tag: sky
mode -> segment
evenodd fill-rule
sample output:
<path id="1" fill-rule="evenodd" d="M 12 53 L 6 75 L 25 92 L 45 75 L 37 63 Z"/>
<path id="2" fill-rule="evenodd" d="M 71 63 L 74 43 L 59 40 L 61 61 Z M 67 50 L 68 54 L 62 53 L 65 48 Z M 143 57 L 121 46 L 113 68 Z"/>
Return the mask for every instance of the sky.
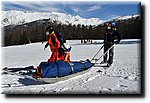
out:
<path id="1" fill-rule="evenodd" d="M 74 16 L 78 15 L 83 18 L 98 18 L 103 20 L 107 20 L 112 19 L 119 16 L 126 15 L 135 15 L 140 14 L 140 2 L 128 2 L 130 1 L 124 2 L 113 2 L 91 1 L 55 1 L 57 2 L 51 1 L 3 1 L 1 2 L 2 6 L 2 10 L 6 11 L 9 10 L 19 10 L 24 11 L 41 12 L 59 12 L 74 15 Z"/>

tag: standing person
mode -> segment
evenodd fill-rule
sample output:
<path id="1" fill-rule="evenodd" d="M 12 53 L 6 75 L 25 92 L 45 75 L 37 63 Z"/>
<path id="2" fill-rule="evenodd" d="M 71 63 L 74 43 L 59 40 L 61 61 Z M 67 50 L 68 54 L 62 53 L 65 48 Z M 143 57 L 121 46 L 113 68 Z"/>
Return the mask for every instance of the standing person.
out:
<path id="1" fill-rule="evenodd" d="M 46 28 L 46 35 L 48 35 L 48 40 L 46 45 L 45 46 L 44 51 L 48 46 L 49 44 L 50 48 L 50 49 L 52 53 L 50 59 L 49 58 L 48 62 L 52 62 L 55 61 L 60 60 L 68 62 L 70 62 L 70 53 L 69 53 L 71 49 L 71 47 L 66 47 L 66 50 L 63 49 L 65 48 L 61 48 L 66 46 L 64 45 L 66 42 L 66 41 L 63 37 L 61 33 L 59 32 L 53 31 L 55 30 L 51 27 L 49 26 L 47 27 Z"/>
<path id="2" fill-rule="evenodd" d="M 52 53 L 50 59 L 49 58 L 48 62 L 51 62 L 59 60 L 58 54 L 59 56 L 58 50 L 60 47 L 60 43 L 56 36 L 56 34 L 53 28 L 49 26 L 47 26 L 46 29 L 46 35 L 48 35 L 48 40 L 45 46 L 44 51 L 46 47 L 47 48 L 49 44 L 50 48 L 50 49 Z"/>
<path id="3" fill-rule="evenodd" d="M 106 62 L 107 66 L 110 66 L 113 62 L 114 48 L 115 47 L 111 47 L 115 44 L 113 43 L 118 44 L 120 42 L 121 38 L 120 32 L 119 34 L 118 31 L 117 31 L 115 22 L 109 22 L 107 25 L 107 27 L 104 39 L 104 53 L 107 52 L 104 56 L 104 59 L 102 63 L 105 64 Z M 108 51 L 108 50 L 110 47 L 111 49 Z M 108 57 L 108 53 L 109 51 L 109 55 Z"/>

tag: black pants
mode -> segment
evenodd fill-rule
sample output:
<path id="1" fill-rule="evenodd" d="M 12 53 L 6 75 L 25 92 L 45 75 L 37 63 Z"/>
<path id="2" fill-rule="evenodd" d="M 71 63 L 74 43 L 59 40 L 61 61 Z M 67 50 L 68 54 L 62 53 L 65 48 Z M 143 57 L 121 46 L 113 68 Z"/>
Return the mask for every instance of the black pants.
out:
<path id="1" fill-rule="evenodd" d="M 110 64 L 114 63 L 113 62 L 114 48 L 113 46 L 105 55 L 104 58 L 104 62 L 108 62 Z M 104 53 L 112 46 L 114 45 L 111 43 L 106 43 L 104 46 Z M 109 52 L 109 57 L 108 55 Z"/>

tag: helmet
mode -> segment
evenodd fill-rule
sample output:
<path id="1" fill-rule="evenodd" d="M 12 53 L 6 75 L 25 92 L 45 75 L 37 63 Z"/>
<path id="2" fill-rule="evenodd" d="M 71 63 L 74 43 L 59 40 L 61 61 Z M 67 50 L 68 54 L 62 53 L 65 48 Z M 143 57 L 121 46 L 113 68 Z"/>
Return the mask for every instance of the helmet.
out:
<path id="1" fill-rule="evenodd" d="M 46 33 L 47 35 L 49 31 L 49 34 L 53 32 L 54 30 L 52 26 L 47 26 L 45 29 L 47 33 Z"/>
<path id="2" fill-rule="evenodd" d="M 107 29 L 109 29 L 109 30 L 113 28 L 115 28 L 116 24 L 115 22 L 110 22 L 105 25 L 107 25 Z"/>
<path id="3" fill-rule="evenodd" d="M 114 22 L 112 22 L 112 27 L 115 27 L 116 25 L 116 23 Z"/>

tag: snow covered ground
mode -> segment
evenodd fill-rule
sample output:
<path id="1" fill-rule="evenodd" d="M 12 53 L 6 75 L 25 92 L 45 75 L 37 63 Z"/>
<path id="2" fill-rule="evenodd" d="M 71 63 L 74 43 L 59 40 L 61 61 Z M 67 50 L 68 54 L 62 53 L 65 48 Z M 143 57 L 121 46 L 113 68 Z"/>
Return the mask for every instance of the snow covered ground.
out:
<path id="1" fill-rule="evenodd" d="M 141 82 L 141 60 L 140 51 L 141 41 L 136 39 L 132 39 L 128 40 L 122 40 L 120 44 L 116 45 L 115 44 L 115 49 L 114 62 L 112 66 L 108 68 L 104 67 L 92 67 L 89 72 L 85 73 L 87 74 L 80 75 L 70 79 L 52 84 L 42 84 L 36 81 L 19 76 L 8 74 L 1 74 L 2 80 L 1 88 L 4 94 L 48 94 L 52 93 L 53 94 L 58 93 L 56 94 L 63 93 L 63 94 L 67 93 L 71 94 L 72 93 L 79 93 L 92 94 L 90 93 L 99 94 L 140 94 L 141 92 L 141 86 L 140 88 Z M 2 47 L 3 56 L 2 59 L 3 63 L 2 68 L 7 66 L 8 67 L 23 67 L 31 65 L 36 66 L 34 67 L 38 66 L 41 61 L 47 61 L 47 60 L 50 56 L 49 48 L 47 48 L 44 52 L 44 44 L 40 43 L 32 43 L 34 44 L 30 44 L 17 46 Z M 93 44 L 80 44 L 80 40 L 72 40 L 68 41 L 72 47 L 71 56 L 71 60 L 73 61 L 80 60 L 91 59 L 97 51 L 102 45 L 102 41 L 101 40 L 97 40 L 93 41 Z M 99 56 L 103 53 L 101 52 Z"/>

